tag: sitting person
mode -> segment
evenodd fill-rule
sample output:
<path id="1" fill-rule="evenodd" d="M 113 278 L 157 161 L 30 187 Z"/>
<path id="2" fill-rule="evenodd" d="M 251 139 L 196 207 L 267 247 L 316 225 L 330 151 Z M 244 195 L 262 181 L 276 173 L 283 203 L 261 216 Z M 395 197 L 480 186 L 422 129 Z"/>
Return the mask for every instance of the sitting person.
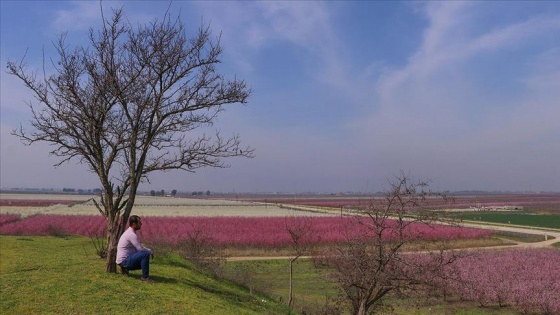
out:
<path id="1" fill-rule="evenodd" d="M 141 280 L 146 281 L 153 281 L 149 276 L 149 264 L 150 255 L 153 259 L 153 251 L 150 249 L 142 246 L 139 241 L 136 231 L 140 230 L 142 223 L 140 217 L 133 215 L 129 217 L 129 227 L 122 235 L 119 240 L 117 248 L 116 263 L 120 266 L 122 274 L 128 274 L 128 270 L 142 270 Z"/>

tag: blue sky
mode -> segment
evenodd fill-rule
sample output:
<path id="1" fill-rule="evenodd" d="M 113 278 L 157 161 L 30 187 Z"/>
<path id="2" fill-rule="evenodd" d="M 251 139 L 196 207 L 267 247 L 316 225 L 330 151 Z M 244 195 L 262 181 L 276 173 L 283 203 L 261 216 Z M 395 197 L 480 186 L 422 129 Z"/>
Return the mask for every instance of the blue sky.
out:
<path id="1" fill-rule="evenodd" d="M 432 179 L 434 189 L 449 190 L 560 191 L 560 2 L 550 1 L 403 2 L 393 1 L 262 1 L 205 1 L 195 2 L 176 1 L 171 4 L 172 12 L 179 12 L 189 31 L 195 31 L 202 21 L 209 22 L 215 34 L 220 34 L 224 51 L 221 68 L 225 74 L 245 79 L 254 91 L 247 106 L 233 106 L 221 115 L 216 125 L 223 133 L 239 133 L 245 143 L 257 149 L 255 159 L 231 159 L 229 169 L 203 169 L 196 173 L 172 172 L 153 174 L 144 189 L 208 190 L 226 192 L 311 192 L 381 191 L 386 180 L 403 171 L 415 177 Z M 87 28 L 100 26 L 100 10 L 98 1 L 1 1 L 1 63 L 18 59 L 27 53 L 29 68 L 41 70 L 43 49 L 47 59 L 55 56 L 52 43 L 61 32 L 67 32 L 70 44 L 86 44 Z M 32 100 L 31 96 L 16 79 L 2 71 L 1 75 L 1 103 L 0 184 L 2 188 L 16 187 L 93 188 L 98 186 L 95 176 L 74 162 L 55 168 L 56 159 L 49 156 L 47 144 L 26 147 L 10 134 L 10 130 L 29 120 L 30 114 L 25 102 Z M 123 6 L 128 19 L 133 23 L 146 23 L 164 14 L 168 6 L 166 1 L 103 1 L 104 9 Z"/>

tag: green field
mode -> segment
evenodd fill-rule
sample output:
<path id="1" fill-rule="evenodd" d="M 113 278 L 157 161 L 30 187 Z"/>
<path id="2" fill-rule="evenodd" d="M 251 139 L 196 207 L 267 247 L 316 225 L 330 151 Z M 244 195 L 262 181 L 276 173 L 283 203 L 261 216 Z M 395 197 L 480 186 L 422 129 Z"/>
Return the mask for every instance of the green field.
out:
<path id="1" fill-rule="evenodd" d="M 329 297 L 332 303 L 338 292 L 334 284 L 328 281 L 328 270 L 321 268 L 315 268 L 311 260 L 307 259 L 299 259 L 294 264 L 293 286 L 294 304 L 294 309 L 309 314 L 319 314 Z M 230 273 L 234 270 L 252 270 L 253 272 L 249 279 L 245 279 L 248 286 L 260 290 L 277 299 L 287 302 L 289 295 L 289 260 L 263 260 L 261 261 L 249 261 L 227 262 L 227 272 Z M 476 303 L 471 302 L 431 300 L 420 299 L 400 300 L 389 297 L 387 301 L 392 310 L 383 314 L 406 315 L 434 315 L 438 314 L 489 315 L 509 315 L 521 313 L 508 308 L 494 307 L 481 307 Z M 350 314 L 340 303 L 342 314 Z"/>
<path id="2" fill-rule="evenodd" d="M 496 212 L 495 212 L 471 212 L 467 213 L 463 213 L 458 216 L 464 220 L 509 224 L 546 228 L 555 228 L 560 229 L 560 214 L 546 215 L 527 213 Z"/>
<path id="3" fill-rule="evenodd" d="M 238 278 L 237 281 L 244 282 L 248 286 L 260 291 L 264 292 L 278 300 L 287 303 L 289 298 L 289 259 L 278 259 L 276 260 L 264 260 L 248 261 L 228 262 L 226 268 L 226 273 L 232 278 Z M 300 259 L 294 262 L 293 269 L 293 301 L 294 309 L 301 311 L 307 311 L 307 313 L 315 314 L 325 305 L 327 298 L 332 298 L 336 296 L 338 292 L 334 284 L 327 280 L 327 271 L 319 268 L 315 268 L 309 259 Z M 250 271 L 250 275 L 244 279 L 239 279 L 239 275 L 244 271 Z"/>
<path id="4" fill-rule="evenodd" d="M 151 275 L 156 282 L 150 283 L 140 282 L 140 271 L 131 272 L 131 277 L 106 273 L 104 260 L 97 257 L 90 239 L 79 237 L 42 237 L 0 236 L 0 309 L 2 314 L 230 314 L 287 314 L 289 309 L 268 296 L 255 293 L 251 294 L 247 288 L 228 281 L 217 279 L 203 272 L 198 271 L 188 262 L 175 255 L 156 256 L 151 266 Z"/>

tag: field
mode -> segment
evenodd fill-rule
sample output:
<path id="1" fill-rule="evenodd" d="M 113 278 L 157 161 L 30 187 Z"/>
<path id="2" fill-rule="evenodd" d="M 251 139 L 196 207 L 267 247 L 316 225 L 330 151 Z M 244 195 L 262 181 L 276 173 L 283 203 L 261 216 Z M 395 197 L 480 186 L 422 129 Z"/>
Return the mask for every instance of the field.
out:
<path id="1" fill-rule="evenodd" d="M 368 197 L 236 196 L 235 200 L 200 198 L 175 198 L 140 196 L 132 213 L 142 216 L 145 223 L 141 231 L 142 240 L 162 252 L 170 253 L 179 252 L 169 248 L 178 248 L 193 240 L 220 250 L 228 256 L 288 256 L 292 254 L 290 237 L 286 227 L 310 223 L 313 231 L 303 243 L 322 248 L 343 242 L 353 232 L 361 235 L 359 219 L 346 215 L 377 200 Z M 480 255 L 480 259 L 462 264 L 465 281 L 477 281 L 468 292 L 448 285 L 448 291 L 460 298 L 442 303 L 422 302 L 424 306 L 399 300 L 392 301 L 395 314 L 446 314 L 451 310 L 456 313 L 466 310 L 470 314 L 509 314 L 520 312 L 551 313 L 547 310 L 560 311 L 559 300 L 547 295 L 547 289 L 555 291 L 560 284 L 560 268 L 555 265 L 545 266 L 539 263 L 547 260 L 558 261 L 560 253 L 556 250 L 515 252 L 508 258 L 507 253 L 491 251 Z M 48 239 L 77 239 L 69 235 L 79 235 L 96 238 L 102 235 L 105 223 L 89 196 L 65 195 L 34 195 L 0 194 L 0 234 L 13 236 L 17 240 L 34 239 L 30 246 L 43 246 L 43 239 L 33 235 L 42 235 Z M 513 196 L 511 201 L 501 195 L 476 197 L 459 196 L 452 205 L 438 204 L 434 209 L 468 220 L 495 222 L 556 228 L 560 214 L 560 195 Z M 228 277 L 242 284 L 251 291 L 263 291 L 277 301 L 286 301 L 286 277 L 281 269 L 286 267 L 287 261 L 282 259 L 271 261 L 234 261 L 227 263 Z M 500 245 L 508 243 L 500 239 L 506 234 L 496 237 L 488 230 L 435 225 L 426 230 L 413 224 L 406 232 L 422 250 L 435 241 L 444 241 L 457 247 Z M 328 271 L 312 268 L 311 260 L 301 260 L 296 268 L 296 305 L 302 310 L 318 310 L 328 297 L 333 297 L 337 292 L 327 278 Z M 522 280 L 524 286 L 532 288 L 531 301 L 519 297 L 521 293 L 497 286 L 491 287 L 491 283 L 508 283 L 507 288 L 513 288 L 516 280 L 498 272 L 506 270 L 531 277 Z M 513 259 L 518 263 L 507 268 L 487 268 L 491 266 L 500 266 Z M 521 208 L 513 211 L 488 211 L 489 208 Z M 535 279 L 553 279 L 557 282 L 546 283 Z M 493 273 L 476 272 L 476 270 L 494 270 Z M 546 273 L 530 275 L 527 270 Z M 492 290 L 506 296 L 500 299 Z M 93 239 L 84 238 L 91 247 Z M 6 236 L 0 236 L 4 240 L 15 240 Z M 160 261 L 164 270 L 168 262 Z M 541 257 L 537 262 L 529 260 L 535 257 Z"/>
<path id="2" fill-rule="evenodd" d="M 451 199 L 451 203 L 435 200 L 431 203 L 434 209 L 445 209 L 468 210 L 484 208 L 522 207 L 522 210 L 542 214 L 560 214 L 560 193 L 547 193 L 537 194 L 533 193 L 523 194 L 481 194 L 477 195 L 455 194 L 447 194 Z M 361 208 L 380 201 L 380 196 L 338 196 L 334 195 L 290 196 L 281 196 L 273 195 L 265 196 L 255 195 L 253 196 L 245 196 L 239 199 L 250 201 L 259 201 L 272 203 L 291 204 L 342 209 L 353 208 Z"/>
<path id="3" fill-rule="evenodd" d="M 367 219 L 361 218 L 328 216 L 324 217 L 295 216 L 287 217 L 202 217 L 153 217 L 147 216 L 143 220 L 145 226 L 139 232 L 145 242 L 173 246 L 191 239 L 195 237 L 204 238 L 209 245 L 224 247 L 266 248 L 270 250 L 290 246 L 291 240 L 287 228 L 304 224 L 309 224 L 311 233 L 299 241 L 304 245 L 327 245 L 343 243 L 348 237 L 353 238 L 362 235 L 366 235 L 370 232 L 365 225 Z M 95 216 L 71 215 L 47 215 L 43 214 L 22 218 L 10 214 L 0 216 L 0 234 L 7 235 L 77 235 L 92 237 L 103 235 L 105 220 L 99 215 Z M 442 225 L 429 226 L 418 224 L 410 224 L 405 232 L 410 239 L 420 239 L 425 241 L 469 239 L 485 238 L 493 235 L 491 231 Z M 389 240 L 394 236 L 387 234 L 385 238 Z"/>
<path id="4" fill-rule="evenodd" d="M 539 214 L 523 212 L 519 213 L 505 212 L 467 212 L 452 216 L 463 220 L 478 221 L 525 226 L 545 228 L 549 228 L 560 229 L 560 214 Z"/>
<path id="5" fill-rule="evenodd" d="M 148 216 L 215 217 L 220 216 L 265 217 L 306 216 L 323 216 L 336 215 L 331 211 L 301 207 L 289 207 L 272 204 L 267 204 L 257 201 L 239 201 L 199 198 L 201 199 L 138 196 L 134 208 L 134 214 L 141 216 Z M 0 194 L 0 214 L 18 214 L 24 217 L 40 214 L 73 215 L 100 215 L 92 200 L 93 196 L 63 195 L 38 195 Z"/>

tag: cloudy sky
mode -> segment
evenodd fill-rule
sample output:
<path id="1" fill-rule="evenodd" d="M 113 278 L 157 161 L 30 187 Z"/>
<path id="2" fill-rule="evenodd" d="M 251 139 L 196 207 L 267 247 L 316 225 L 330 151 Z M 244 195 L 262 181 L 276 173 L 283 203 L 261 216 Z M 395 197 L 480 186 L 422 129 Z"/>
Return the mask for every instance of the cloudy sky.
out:
<path id="1" fill-rule="evenodd" d="M 173 172 L 154 174 L 144 189 L 206 190 L 228 192 L 305 192 L 379 191 L 388 179 L 403 171 L 414 177 L 431 179 L 436 190 L 560 191 L 560 1 L 435 2 L 357 1 L 272 1 L 258 2 L 210 1 L 190 2 L 176 1 L 171 4 L 172 12 L 179 13 L 190 31 L 195 31 L 202 21 L 210 24 L 215 34 L 220 34 L 224 48 L 222 70 L 227 76 L 245 79 L 254 91 L 248 104 L 233 106 L 221 115 L 216 125 L 223 133 L 239 133 L 244 143 L 257 149 L 255 159 L 229 159 L 230 169 L 201 169 L 197 173 Z M 31 69 L 41 69 L 43 53 L 47 59 L 56 57 L 52 43 L 61 32 L 67 32 L 72 44 L 85 44 L 88 28 L 100 26 L 100 10 L 98 1 L 1 1 L 1 63 L 25 56 Z M 94 188 L 99 186 L 96 177 L 74 161 L 55 168 L 56 159 L 48 154 L 48 144 L 26 147 L 9 131 L 29 121 L 30 112 L 25 103 L 33 99 L 16 78 L 1 71 L 1 116 L 0 187 Z M 130 1 L 115 2 L 103 1 L 104 8 L 123 6 L 130 23 L 146 23 L 165 14 L 168 2 Z"/>

